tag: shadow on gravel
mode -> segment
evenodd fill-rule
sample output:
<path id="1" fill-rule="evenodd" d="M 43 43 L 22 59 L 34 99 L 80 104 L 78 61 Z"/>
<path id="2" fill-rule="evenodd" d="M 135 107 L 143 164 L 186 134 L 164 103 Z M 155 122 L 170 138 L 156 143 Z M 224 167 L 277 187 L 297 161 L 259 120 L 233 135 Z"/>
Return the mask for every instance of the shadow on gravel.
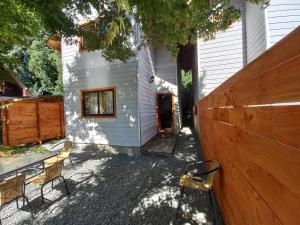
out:
<path id="1" fill-rule="evenodd" d="M 200 224 L 211 225 L 211 207 L 206 194 L 194 191 L 187 191 L 182 203 L 182 209 L 178 221 L 175 216 L 179 198 L 179 190 L 178 183 L 179 177 L 183 172 L 187 161 L 198 159 L 198 147 L 192 134 L 186 132 L 180 134 L 173 158 L 142 155 L 138 157 L 132 157 L 122 154 L 112 154 L 108 152 L 93 150 L 76 151 L 71 155 L 76 169 L 74 171 L 70 165 L 65 165 L 65 175 L 71 194 L 67 196 L 62 184 L 57 182 L 55 187 L 51 191 L 51 183 L 46 189 L 46 204 L 42 207 L 39 188 L 32 189 L 28 192 L 32 207 L 37 219 L 22 218 L 16 223 L 8 223 L 14 218 L 14 214 L 3 220 L 3 224 L 36 224 L 40 225 L 71 224 L 85 224 L 90 225 L 94 224 L 113 225 L 136 225 L 141 224 L 145 225 Z"/>

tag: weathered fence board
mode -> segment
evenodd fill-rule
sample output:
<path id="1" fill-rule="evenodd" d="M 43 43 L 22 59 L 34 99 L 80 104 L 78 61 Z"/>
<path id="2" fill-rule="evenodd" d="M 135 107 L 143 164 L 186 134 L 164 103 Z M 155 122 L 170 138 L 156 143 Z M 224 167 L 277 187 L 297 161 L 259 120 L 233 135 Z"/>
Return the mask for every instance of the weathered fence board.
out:
<path id="1" fill-rule="evenodd" d="M 199 118 L 199 129 L 200 139 L 206 159 L 218 159 L 221 164 L 221 170 L 216 178 L 215 189 L 217 198 L 224 216 L 225 223 L 229 225 L 238 225 L 242 224 L 259 225 L 265 224 L 270 225 L 294 225 L 299 224 L 300 183 L 299 179 L 300 169 L 300 46 L 300 28 L 297 28 L 294 32 L 243 69 L 198 103 Z M 270 105 L 271 103 L 286 103 L 281 105 Z"/>
<path id="2" fill-rule="evenodd" d="M 64 115 L 62 99 L 55 97 L 52 103 L 51 98 L 43 99 L 26 100 L 6 102 L 1 104 L 11 104 L 11 106 L 6 109 L 2 111 L 2 122 L 3 126 L 2 131 L 3 137 L 2 137 L 4 145 L 14 146 L 16 145 L 40 142 L 49 139 L 64 136 Z"/>

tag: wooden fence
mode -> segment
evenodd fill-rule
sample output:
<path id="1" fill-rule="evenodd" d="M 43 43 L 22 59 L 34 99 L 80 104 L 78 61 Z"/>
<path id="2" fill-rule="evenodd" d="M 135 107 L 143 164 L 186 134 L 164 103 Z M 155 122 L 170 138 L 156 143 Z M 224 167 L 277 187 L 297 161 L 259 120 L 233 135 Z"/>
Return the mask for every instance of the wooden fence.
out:
<path id="1" fill-rule="evenodd" d="M 4 145 L 13 146 L 23 144 L 34 143 L 43 141 L 48 139 L 62 137 L 65 135 L 64 124 L 64 114 L 63 103 L 62 98 L 55 97 L 42 98 L 26 100 L 2 102 L 2 104 L 10 104 L 9 108 L 2 111 L 2 140 Z"/>
<path id="2" fill-rule="evenodd" d="M 221 164 L 221 169 L 216 178 L 214 189 L 225 220 L 226 225 L 300 225 L 300 79 L 300 27 L 228 80 L 198 103 L 199 115 L 199 129 L 200 139 L 206 159 L 218 159 Z"/>

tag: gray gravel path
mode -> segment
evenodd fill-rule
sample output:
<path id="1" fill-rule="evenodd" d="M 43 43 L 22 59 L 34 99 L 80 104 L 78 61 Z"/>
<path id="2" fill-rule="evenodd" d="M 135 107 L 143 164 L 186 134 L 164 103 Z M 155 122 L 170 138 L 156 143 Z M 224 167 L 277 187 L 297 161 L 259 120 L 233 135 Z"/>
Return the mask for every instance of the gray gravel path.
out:
<path id="1" fill-rule="evenodd" d="M 182 203 L 182 208 L 185 213 L 181 213 L 178 220 L 175 217 L 179 196 L 178 179 L 188 161 L 199 159 L 198 147 L 189 129 L 185 128 L 180 135 L 176 147 L 174 157 L 151 156 L 145 155 L 137 157 L 132 157 L 122 154 L 117 154 L 96 150 L 73 150 L 72 157 L 76 168 L 75 170 L 66 162 L 64 173 L 72 195 L 67 196 L 62 184 L 57 182 L 53 190 L 51 190 L 51 183 L 46 189 L 46 203 L 42 206 L 40 195 L 40 190 L 38 186 L 28 185 L 25 189 L 35 215 L 35 219 L 31 219 L 27 206 L 23 207 L 19 210 L 16 209 L 16 204 L 12 203 L 3 209 L 0 213 L 3 225 L 25 224 L 40 225 L 108 225 L 147 225 L 204 224 L 211 225 L 211 207 L 206 194 L 194 191 L 187 191 Z"/>

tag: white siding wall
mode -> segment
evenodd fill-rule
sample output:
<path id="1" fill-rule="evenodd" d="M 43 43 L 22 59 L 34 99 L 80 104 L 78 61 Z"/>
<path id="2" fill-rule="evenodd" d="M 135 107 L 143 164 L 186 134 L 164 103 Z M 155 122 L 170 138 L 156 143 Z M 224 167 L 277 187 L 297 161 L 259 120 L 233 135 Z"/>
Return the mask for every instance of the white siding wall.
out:
<path id="1" fill-rule="evenodd" d="M 198 70 L 197 74 L 193 76 L 194 94 L 194 99 L 195 103 L 207 95 L 242 68 L 247 62 L 247 55 L 245 17 L 245 6 L 244 1 L 235 0 L 231 2 L 235 7 L 240 8 L 242 16 L 240 20 L 235 22 L 230 28 L 223 32 L 218 32 L 215 39 L 205 42 L 199 38 L 197 42 L 197 60 Z M 198 122 L 199 123 L 197 116 L 194 116 L 194 126 L 197 132 L 199 132 Z"/>
<path id="2" fill-rule="evenodd" d="M 156 91 L 159 93 L 173 93 L 174 95 L 175 125 L 176 132 L 179 132 L 181 125 L 181 120 L 179 103 L 178 96 L 178 85 L 177 68 L 177 64 L 176 59 L 173 59 L 169 52 L 162 47 L 158 48 L 154 48 L 155 65 L 155 81 Z"/>
<path id="3" fill-rule="evenodd" d="M 250 63 L 252 61 L 264 52 L 267 48 L 266 32 L 265 17 L 265 12 L 264 8 L 259 5 L 247 2 L 246 5 L 246 29 L 247 51 L 247 63 Z"/>
<path id="4" fill-rule="evenodd" d="M 280 40 L 294 29 L 300 25 L 300 0 L 271 0 L 266 12 L 267 14 L 268 25 L 269 39 L 269 47 L 270 47 Z"/>
<path id="5" fill-rule="evenodd" d="M 138 110 L 137 103 L 137 60 L 133 59 L 127 63 L 120 63 L 116 62 L 112 63 L 107 62 L 101 55 L 99 51 L 91 52 L 79 53 L 77 45 L 67 45 L 63 43 L 62 48 L 63 74 L 65 110 L 66 128 L 66 137 L 78 143 L 87 143 L 104 144 L 124 146 L 139 146 Z M 95 118 L 89 119 L 81 117 L 80 90 L 108 86 L 116 86 L 117 104 L 117 117 L 112 119 L 106 118 Z"/>
<path id="6" fill-rule="evenodd" d="M 226 31 L 217 33 L 216 38 L 212 40 L 204 42 L 203 40 L 199 39 L 197 44 L 198 58 L 198 79 L 195 81 L 197 86 L 199 87 L 199 92 L 194 94 L 198 100 L 209 94 L 211 92 L 227 79 L 233 75 L 242 68 L 245 63 L 246 53 L 246 47 L 244 43 L 245 42 L 243 32 L 243 28 L 244 30 L 242 19 L 236 22 L 228 29 Z M 241 7 L 242 15 L 244 15 L 243 4 L 238 2 L 234 6 Z"/>
<path id="7" fill-rule="evenodd" d="M 156 89 L 154 84 L 149 83 L 150 78 L 155 75 L 154 60 L 154 55 L 152 46 L 148 46 L 139 51 L 138 56 L 138 92 L 140 120 L 140 125 L 141 145 L 143 145 L 153 137 L 157 134 L 156 120 Z"/>

